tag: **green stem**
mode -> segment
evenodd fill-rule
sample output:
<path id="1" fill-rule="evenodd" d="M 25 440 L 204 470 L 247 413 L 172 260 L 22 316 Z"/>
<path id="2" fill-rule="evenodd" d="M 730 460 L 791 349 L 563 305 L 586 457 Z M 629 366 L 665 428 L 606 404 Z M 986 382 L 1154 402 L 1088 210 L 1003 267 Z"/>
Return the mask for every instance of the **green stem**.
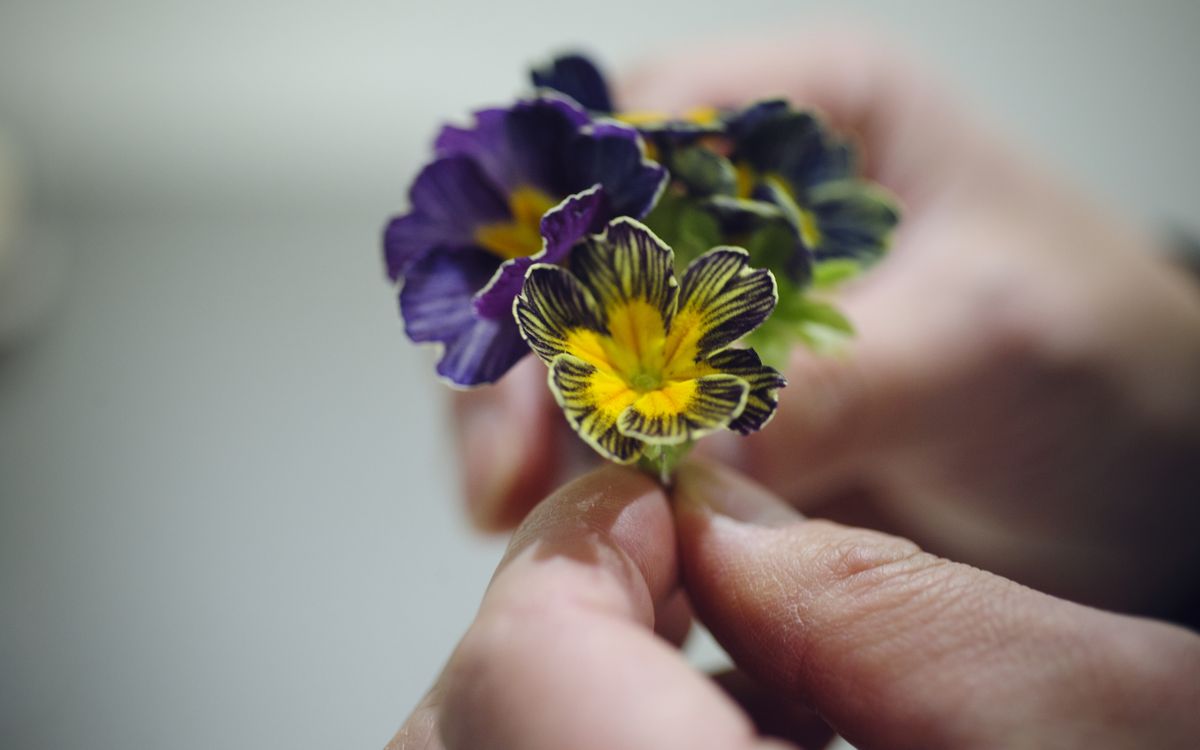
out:
<path id="1" fill-rule="evenodd" d="M 687 454 L 693 445 L 692 440 L 678 445 L 648 446 L 646 451 L 639 460 L 638 468 L 654 477 L 665 487 L 671 487 L 673 474 L 678 464 Z"/>

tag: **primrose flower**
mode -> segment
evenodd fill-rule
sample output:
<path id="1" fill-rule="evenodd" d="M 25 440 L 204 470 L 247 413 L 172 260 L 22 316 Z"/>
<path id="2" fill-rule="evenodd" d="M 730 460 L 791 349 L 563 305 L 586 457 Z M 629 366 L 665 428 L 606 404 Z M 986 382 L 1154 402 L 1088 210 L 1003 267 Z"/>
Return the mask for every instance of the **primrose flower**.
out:
<path id="1" fill-rule="evenodd" d="M 422 170 L 409 191 L 410 211 L 391 220 L 384 233 L 384 252 L 388 275 L 394 281 L 403 280 L 399 302 L 409 338 L 443 345 L 436 371 L 454 385 L 469 386 L 496 381 L 529 350 L 518 333 L 511 309 L 528 267 L 535 262 L 560 263 L 577 241 L 619 215 L 642 217 L 654 205 L 667 179 L 664 167 L 646 159 L 642 142 L 635 130 L 613 123 L 594 122 L 578 105 L 556 96 L 543 96 L 508 107 L 478 111 L 470 128 L 445 127 L 435 142 L 436 159 Z"/>
<path id="2" fill-rule="evenodd" d="M 735 172 L 735 197 L 749 213 L 761 215 L 761 208 L 749 204 L 761 201 L 776 207 L 795 232 L 800 253 L 793 265 L 793 277 L 803 275 L 795 269 L 808 269 L 810 260 L 848 259 L 865 262 L 874 260 L 889 246 L 891 231 L 899 220 L 899 212 L 890 194 L 873 183 L 858 177 L 857 157 L 851 144 L 830 134 L 812 113 L 793 109 L 785 100 L 770 100 L 754 104 L 727 119 L 727 131 L 732 144 L 730 156 Z M 737 202 L 724 202 L 724 208 L 737 207 Z"/>
<path id="3" fill-rule="evenodd" d="M 784 379 L 777 371 L 762 364 L 754 350 L 728 348 L 771 315 L 777 300 L 775 280 L 769 271 L 748 268 L 748 254 L 740 248 L 718 246 L 698 258 L 675 280 L 673 252 L 641 223 L 625 217 L 610 222 L 602 234 L 590 237 L 571 254 L 565 267 L 537 264 L 530 268 L 513 308 L 521 333 L 535 353 L 550 366 L 549 385 L 573 427 L 597 452 L 619 463 L 633 463 L 652 446 L 679 445 L 724 427 L 745 434 L 760 429 L 773 415 Z"/>

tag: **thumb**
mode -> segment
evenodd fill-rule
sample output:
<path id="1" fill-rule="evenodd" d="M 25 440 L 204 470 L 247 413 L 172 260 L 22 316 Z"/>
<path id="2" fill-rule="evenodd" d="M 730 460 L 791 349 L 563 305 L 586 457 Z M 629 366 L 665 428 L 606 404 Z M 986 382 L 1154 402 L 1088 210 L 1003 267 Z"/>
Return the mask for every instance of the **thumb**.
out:
<path id="1" fill-rule="evenodd" d="M 1169 625 L 1105 613 L 1044 595 L 988 573 L 929 555 L 905 539 L 801 517 L 787 504 L 732 472 L 690 464 L 680 470 L 675 498 L 682 575 L 697 613 L 740 667 L 759 680 L 810 705 L 857 747 L 870 747 L 1185 746 L 1200 734 L 1195 706 L 1200 704 L 1200 637 Z"/>

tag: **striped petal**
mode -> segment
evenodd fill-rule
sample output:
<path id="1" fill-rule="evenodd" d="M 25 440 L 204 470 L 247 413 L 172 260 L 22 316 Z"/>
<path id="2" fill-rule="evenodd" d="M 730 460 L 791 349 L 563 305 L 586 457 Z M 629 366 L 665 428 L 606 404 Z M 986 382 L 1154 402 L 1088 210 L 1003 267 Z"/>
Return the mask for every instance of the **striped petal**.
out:
<path id="1" fill-rule="evenodd" d="M 728 425 L 741 414 L 747 402 L 749 387 L 746 381 L 733 375 L 721 373 L 688 380 L 668 382 L 662 387 L 642 394 L 620 414 L 616 428 L 623 434 L 650 444 L 671 445 L 693 440 Z"/>
<path id="2" fill-rule="evenodd" d="M 647 303 L 661 314 L 665 325 L 669 324 L 675 306 L 677 283 L 674 275 L 672 250 L 640 222 L 623 216 L 610 222 L 601 234 L 590 238 L 569 257 L 569 267 L 584 286 L 591 290 L 602 310 L 609 316 L 613 309 L 638 301 Z"/>
<path id="3" fill-rule="evenodd" d="M 631 463 L 641 455 L 644 446 L 641 441 L 621 433 L 617 427 L 617 419 L 637 398 L 637 393 L 615 374 L 571 355 L 559 355 L 551 364 L 548 381 L 551 390 L 571 425 L 586 442 L 608 459 L 622 464 Z"/>
<path id="4" fill-rule="evenodd" d="M 569 272 L 558 266 L 536 263 L 527 273 L 523 287 L 514 304 L 513 310 L 521 335 L 537 355 L 549 365 L 561 354 L 571 354 L 600 363 L 604 362 L 606 357 L 596 341 L 605 331 L 602 316 L 591 296 Z"/>
<path id="5" fill-rule="evenodd" d="M 736 376 L 747 383 L 749 389 L 745 406 L 741 413 L 727 426 L 731 429 L 744 435 L 757 431 L 766 425 L 773 417 L 778 404 L 778 390 L 786 386 L 787 382 L 783 375 L 773 368 L 763 365 L 757 353 L 750 349 L 727 349 L 708 358 L 708 364 L 720 372 Z"/>
<path id="6" fill-rule="evenodd" d="M 628 217 L 621 217 L 609 223 L 602 234 L 591 237 L 573 251 L 568 260 L 570 269 L 597 302 L 608 337 L 601 342 L 607 355 L 606 361 L 611 368 L 630 377 L 643 370 L 661 371 L 664 362 L 663 351 L 676 301 L 678 286 L 673 271 L 673 252 L 644 225 Z"/>
<path id="7" fill-rule="evenodd" d="M 760 325 L 769 317 L 778 300 L 775 279 L 767 269 L 753 269 L 748 266 L 749 254 L 741 248 L 720 247 L 711 250 L 695 260 L 685 271 L 679 294 L 678 310 L 666 345 L 667 377 L 683 377 L 694 363 L 728 346 Z"/>
<path id="8" fill-rule="evenodd" d="M 854 174 L 857 167 L 857 157 L 851 145 L 832 136 L 813 112 L 793 109 L 780 99 L 752 104 L 729 121 L 729 130 L 735 141 L 735 160 L 743 160 L 760 172 L 783 175 L 797 190 L 804 190 L 832 180 L 844 179 Z"/>
<path id="9" fill-rule="evenodd" d="M 823 185 L 811 191 L 811 211 L 818 237 L 813 250 L 818 259 L 849 258 L 865 262 L 876 260 L 889 246 L 892 232 L 899 220 L 899 210 L 893 197 L 885 190 L 864 180 L 844 180 Z"/>

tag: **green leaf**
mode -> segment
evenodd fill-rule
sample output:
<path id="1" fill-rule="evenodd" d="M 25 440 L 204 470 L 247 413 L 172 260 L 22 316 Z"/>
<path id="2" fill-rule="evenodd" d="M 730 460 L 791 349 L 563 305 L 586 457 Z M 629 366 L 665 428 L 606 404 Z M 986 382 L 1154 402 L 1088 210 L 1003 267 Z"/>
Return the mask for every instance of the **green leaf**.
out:
<path id="1" fill-rule="evenodd" d="M 707 148 L 700 146 L 691 146 L 677 151 L 672 155 L 669 167 L 672 177 L 678 180 L 687 187 L 689 194 L 697 196 L 726 195 L 735 195 L 737 179 L 735 168 L 728 159 Z"/>
<path id="2" fill-rule="evenodd" d="M 686 201 L 679 213 L 677 228 L 676 264 L 682 268 L 708 250 L 722 244 L 720 227 L 715 217 L 691 201 Z"/>
<path id="3" fill-rule="evenodd" d="M 838 351 L 854 334 L 853 324 L 832 304 L 797 291 L 795 287 L 786 288 L 781 285 L 780 301 L 771 317 L 745 340 L 757 351 L 764 362 L 778 368 L 785 366 L 791 350 L 797 343 L 819 353 Z"/>
<path id="4" fill-rule="evenodd" d="M 674 250 L 676 268 L 681 271 L 692 260 L 704 252 L 723 243 L 718 221 L 699 201 L 669 190 L 661 197 L 660 201 L 644 221 L 649 228 Z"/>
<path id="5" fill-rule="evenodd" d="M 812 286 L 816 289 L 826 290 L 834 288 L 860 274 L 863 269 L 863 264 L 858 260 L 847 258 L 835 258 L 816 262 L 813 267 Z"/>
<path id="6" fill-rule="evenodd" d="M 784 221 L 778 219 L 764 223 L 752 232 L 745 244 L 745 248 L 750 254 L 751 263 L 754 267 L 767 268 L 773 272 L 778 279 L 786 279 L 789 274 L 789 265 L 797 250 L 795 236 L 789 225 Z"/>

